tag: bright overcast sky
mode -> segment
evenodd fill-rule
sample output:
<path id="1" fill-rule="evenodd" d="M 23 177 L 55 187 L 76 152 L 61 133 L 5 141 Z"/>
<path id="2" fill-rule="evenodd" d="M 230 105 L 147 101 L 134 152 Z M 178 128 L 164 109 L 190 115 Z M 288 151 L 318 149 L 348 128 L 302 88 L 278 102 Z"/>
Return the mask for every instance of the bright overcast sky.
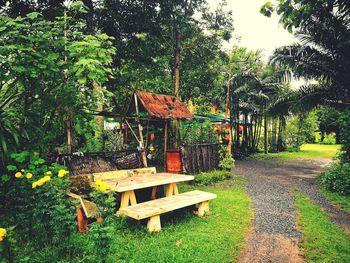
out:
<path id="1" fill-rule="evenodd" d="M 285 30 L 281 24 L 279 24 L 279 17 L 277 14 L 273 14 L 270 18 L 264 16 L 259 12 L 260 8 L 267 0 L 227 0 L 227 8 L 232 10 L 234 22 L 234 36 L 229 45 L 225 45 L 225 48 L 231 48 L 233 43 L 246 47 L 252 50 L 262 50 L 265 60 L 272 53 L 275 48 L 293 43 L 295 40 L 292 34 Z M 208 0 L 208 2 L 212 8 L 216 7 L 218 1 L 214 0 Z M 240 42 L 237 41 L 237 37 L 240 37 Z M 273 3 L 276 1 L 270 1 Z"/>

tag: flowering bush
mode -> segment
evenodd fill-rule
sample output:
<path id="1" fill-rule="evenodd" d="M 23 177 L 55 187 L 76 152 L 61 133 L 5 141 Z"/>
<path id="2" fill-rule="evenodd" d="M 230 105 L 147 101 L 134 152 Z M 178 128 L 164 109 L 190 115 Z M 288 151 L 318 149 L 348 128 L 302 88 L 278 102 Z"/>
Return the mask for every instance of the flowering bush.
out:
<path id="1" fill-rule="evenodd" d="M 6 167 L 7 173 L 1 176 L 0 186 L 3 190 L 1 193 L 4 201 L 1 205 L 0 209 L 4 211 L 4 217 L 8 226 L 15 225 L 17 238 L 24 240 L 32 240 L 38 247 L 48 243 L 56 243 L 69 236 L 75 229 L 75 209 L 73 203 L 68 199 L 66 195 L 69 190 L 69 186 L 68 173 L 63 166 L 57 164 L 47 165 L 44 159 L 40 158 L 37 154 L 24 151 L 19 153 L 14 153 L 10 155 L 11 159 L 10 164 Z"/>
<path id="2" fill-rule="evenodd" d="M 3 241 L 5 237 L 7 232 L 5 228 L 0 228 L 0 242 Z"/>

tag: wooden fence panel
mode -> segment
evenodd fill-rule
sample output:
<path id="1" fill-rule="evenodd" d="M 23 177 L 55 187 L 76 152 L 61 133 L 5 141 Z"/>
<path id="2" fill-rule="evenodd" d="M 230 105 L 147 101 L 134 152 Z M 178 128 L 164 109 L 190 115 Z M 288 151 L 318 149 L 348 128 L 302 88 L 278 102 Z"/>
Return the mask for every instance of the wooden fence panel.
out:
<path id="1" fill-rule="evenodd" d="M 197 144 L 193 145 L 187 145 L 181 147 L 181 152 L 183 167 L 183 172 L 189 174 L 197 174 L 195 173 L 205 172 L 213 170 L 218 169 L 219 161 L 219 144 Z"/>

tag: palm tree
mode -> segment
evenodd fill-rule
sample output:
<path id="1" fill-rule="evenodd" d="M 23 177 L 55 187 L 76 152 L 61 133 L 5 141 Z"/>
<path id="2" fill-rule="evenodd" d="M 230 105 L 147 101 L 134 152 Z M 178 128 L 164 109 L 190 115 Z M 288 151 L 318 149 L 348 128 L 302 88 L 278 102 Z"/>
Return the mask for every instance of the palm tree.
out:
<path id="1" fill-rule="evenodd" d="M 294 92 L 291 96 L 297 98 L 298 104 L 306 106 L 310 108 L 320 104 L 327 104 L 342 108 L 350 106 L 350 10 L 350 6 L 348 1 L 333 0 L 333 1 L 323 1 L 318 8 L 314 7 L 310 15 L 302 20 L 295 34 L 300 41 L 300 43 L 287 46 L 277 49 L 271 59 L 271 63 L 282 65 L 297 78 L 304 78 L 307 80 L 314 80 L 318 82 L 304 85 L 298 92 Z"/>

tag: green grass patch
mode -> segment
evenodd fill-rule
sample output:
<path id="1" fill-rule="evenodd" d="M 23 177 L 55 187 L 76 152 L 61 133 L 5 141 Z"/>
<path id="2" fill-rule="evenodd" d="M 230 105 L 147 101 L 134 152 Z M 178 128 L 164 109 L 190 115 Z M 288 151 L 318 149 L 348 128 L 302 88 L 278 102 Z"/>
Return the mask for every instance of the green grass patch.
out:
<path id="1" fill-rule="evenodd" d="M 327 199 L 334 203 L 338 205 L 343 209 L 349 212 L 350 212 L 350 196 L 345 196 L 335 192 L 331 192 L 323 188 L 321 188 L 321 192 L 325 195 Z"/>
<path id="2" fill-rule="evenodd" d="M 296 206 L 298 210 L 298 221 L 302 234 L 302 238 L 301 242 L 307 262 L 335 262 L 339 263 L 344 262 L 350 262 L 350 238 L 340 227 L 332 223 L 325 212 L 320 209 L 320 207 L 312 203 L 306 195 L 300 193 L 296 193 Z"/>
<path id="3" fill-rule="evenodd" d="M 296 152 L 290 152 L 270 153 L 266 154 L 262 153 L 256 154 L 253 156 L 256 157 L 264 159 L 270 159 L 277 158 L 282 160 L 299 159 L 303 159 L 326 158 L 332 158 L 336 157 L 340 150 L 340 145 L 333 145 L 313 144 L 304 144 L 303 146 L 302 144 L 300 151 Z"/>
<path id="4" fill-rule="evenodd" d="M 253 215 L 251 201 L 246 192 L 246 181 L 240 176 L 232 174 L 232 179 L 219 182 L 209 186 L 204 186 L 180 184 L 178 189 L 182 192 L 199 189 L 217 194 L 217 198 L 210 202 L 211 214 L 203 218 L 199 218 L 192 214 L 193 207 L 178 210 L 161 216 L 162 231 L 158 233 L 148 234 L 146 227 L 134 220 L 127 218 L 119 218 L 111 224 L 108 232 L 112 239 L 110 243 L 111 247 L 105 262 L 135 262 L 139 263 L 162 262 L 235 262 L 243 247 L 245 237 L 251 224 Z M 39 251 L 34 250 L 30 242 L 13 244 L 12 251 L 16 255 L 15 262 L 76 262 L 85 262 L 98 263 L 103 262 L 101 257 L 96 254 L 95 244 L 101 237 L 91 231 L 84 234 L 76 234 L 68 240 L 68 246 L 61 247 L 48 244 Z M 6 262 L 0 255 L 0 262 Z"/>
<path id="5" fill-rule="evenodd" d="M 215 170 L 215 171 L 206 172 L 198 174 L 195 175 L 195 180 L 196 184 L 203 185 L 208 185 L 225 180 L 232 178 L 232 173 L 228 171 Z"/>
<path id="6" fill-rule="evenodd" d="M 217 199 L 211 201 L 210 204 L 212 214 L 204 218 L 198 218 L 191 213 L 190 209 L 186 209 L 161 217 L 162 221 L 162 230 L 160 233 L 152 234 L 147 233 L 145 229 L 128 220 L 123 228 L 121 235 L 115 238 L 112 249 L 113 253 L 110 258 L 112 258 L 118 262 L 233 262 L 238 256 L 243 246 L 245 234 L 249 228 L 252 216 L 251 202 L 241 181 L 238 181 L 234 188 L 222 187 L 220 186 L 202 187 L 182 186 L 181 192 L 190 190 L 199 189 L 217 194 Z"/>

